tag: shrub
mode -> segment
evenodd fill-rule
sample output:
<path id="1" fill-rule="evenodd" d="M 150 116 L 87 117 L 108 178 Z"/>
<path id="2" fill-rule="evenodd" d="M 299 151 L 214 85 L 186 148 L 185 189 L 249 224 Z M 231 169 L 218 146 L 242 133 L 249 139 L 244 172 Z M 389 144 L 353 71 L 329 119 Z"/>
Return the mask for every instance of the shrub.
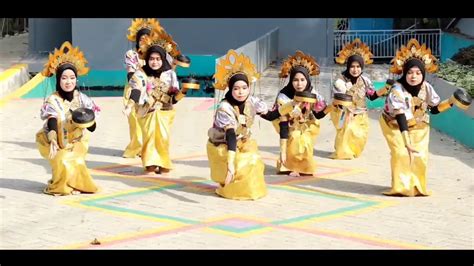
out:
<path id="1" fill-rule="evenodd" d="M 438 71 L 437 76 L 441 78 L 454 83 L 458 87 L 464 88 L 473 98 L 474 96 L 474 66 L 470 65 L 463 65 L 453 62 L 447 63 L 441 63 Z"/>
<path id="2" fill-rule="evenodd" d="M 467 65 L 474 66 L 474 45 L 471 45 L 471 46 L 464 48 L 460 49 L 451 59 L 456 62 L 463 65 Z"/>

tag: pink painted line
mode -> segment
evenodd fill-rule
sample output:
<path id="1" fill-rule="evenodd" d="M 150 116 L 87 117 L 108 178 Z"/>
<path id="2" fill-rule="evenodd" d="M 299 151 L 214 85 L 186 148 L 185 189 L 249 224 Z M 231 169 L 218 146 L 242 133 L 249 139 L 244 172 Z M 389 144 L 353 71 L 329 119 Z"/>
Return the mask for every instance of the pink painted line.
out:
<path id="1" fill-rule="evenodd" d="M 338 239 L 342 239 L 354 241 L 370 245 L 375 246 L 387 248 L 394 248 L 405 249 L 408 247 L 402 245 L 392 244 L 376 241 L 368 239 L 363 239 L 349 236 L 345 236 L 332 233 L 323 232 L 318 230 L 312 229 L 299 228 L 284 226 L 273 226 L 275 227 L 287 230 L 304 232 L 317 235 L 321 235 L 329 237 Z"/>
<path id="2" fill-rule="evenodd" d="M 214 103 L 214 99 L 207 99 L 202 102 L 202 103 L 192 109 L 195 111 L 207 111 Z"/>
<path id="3" fill-rule="evenodd" d="M 140 240 L 155 237 L 169 234 L 182 232 L 201 228 L 209 226 L 206 224 L 197 224 L 199 225 L 195 225 L 185 226 L 183 227 L 161 232 L 145 235 L 131 236 L 133 237 L 122 239 L 109 241 L 109 242 L 102 243 L 101 245 L 94 245 L 90 244 L 85 246 L 79 247 L 79 249 L 90 249 L 109 246 L 136 240 Z"/>
<path id="4" fill-rule="evenodd" d="M 340 169 L 338 170 L 327 172 L 320 174 L 316 174 L 316 176 L 312 176 L 310 175 L 306 176 L 294 177 L 289 177 L 289 179 L 272 182 L 266 182 L 273 185 L 280 185 L 290 183 L 303 181 L 312 179 L 316 178 L 320 178 L 322 176 L 333 174 L 341 173 L 346 171 L 348 171 L 344 169 Z"/>
<path id="5" fill-rule="evenodd" d="M 133 236 L 129 238 L 122 239 L 109 241 L 100 245 L 94 245 L 90 244 L 82 246 L 77 248 L 82 249 L 89 249 L 102 247 L 106 246 L 110 246 L 131 241 L 151 238 L 169 234 L 183 232 L 198 229 L 209 227 L 215 225 L 219 224 L 224 220 L 217 220 L 219 221 L 215 221 L 206 223 L 185 226 L 167 231 L 166 231 L 155 233 L 145 235 L 141 235 Z M 257 221 L 256 221 L 256 223 L 261 223 Z"/>
<path id="6" fill-rule="evenodd" d="M 379 247 L 386 248 L 393 248 L 404 249 L 408 247 L 401 245 L 386 243 L 382 242 L 373 240 L 341 235 L 333 233 L 323 232 L 319 230 L 315 229 L 311 229 L 299 228 L 281 225 L 275 225 L 267 222 L 255 221 L 255 223 L 270 228 L 280 229 L 290 231 L 294 231 L 303 232 L 315 235 L 325 236 L 326 237 L 344 240 L 348 240 Z M 221 224 L 221 220 L 207 223 L 186 226 L 166 231 L 144 235 L 133 236 L 125 239 L 114 240 L 104 243 L 100 245 L 94 245 L 90 244 L 78 248 L 80 249 L 89 249 L 110 246 L 122 243 L 138 240 L 146 239 L 160 236 L 175 233 L 183 232 L 198 229 L 209 227 L 217 224 Z"/>

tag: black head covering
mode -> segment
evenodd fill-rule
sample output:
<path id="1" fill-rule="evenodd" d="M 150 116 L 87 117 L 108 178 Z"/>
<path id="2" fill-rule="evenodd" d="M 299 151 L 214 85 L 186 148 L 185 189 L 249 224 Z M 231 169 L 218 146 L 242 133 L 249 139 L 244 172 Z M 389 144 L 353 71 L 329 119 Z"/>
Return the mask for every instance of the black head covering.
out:
<path id="1" fill-rule="evenodd" d="M 157 77 L 159 78 L 162 72 L 172 69 L 166 57 L 166 51 L 161 47 L 157 45 L 154 45 L 149 48 L 146 54 L 145 58 L 146 62 L 145 66 L 143 66 L 143 70 L 144 70 L 147 76 L 152 76 Z M 154 70 L 149 67 L 148 62 L 150 57 L 152 53 L 159 53 L 162 61 L 162 65 L 158 70 Z"/>
<path id="2" fill-rule="evenodd" d="M 62 98 L 68 100 L 68 101 L 72 101 L 74 93 L 74 92 L 77 88 L 77 81 L 76 84 L 76 88 L 70 92 L 67 92 L 62 89 L 60 85 L 61 76 L 64 71 L 68 69 L 72 70 L 76 76 L 76 80 L 77 78 L 77 71 L 74 65 L 67 63 L 60 65 L 56 70 L 56 90 Z"/>
<path id="3" fill-rule="evenodd" d="M 249 82 L 247 76 L 244 74 L 239 73 L 234 75 L 229 79 L 228 86 L 229 90 L 228 91 L 225 95 L 225 99 L 233 106 L 238 106 L 239 108 L 239 112 L 242 114 L 244 110 L 245 102 L 248 98 L 243 101 L 239 101 L 235 99 L 232 95 L 232 92 L 233 86 L 236 82 L 240 80 L 244 81 L 249 86 Z"/>
<path id="4" fill-rule="evenodd" d="M 300 73 L 304 75 L 307 81 L 307 83 L 306 87 L 303 91 L 311 91 L 312 87 L 310 78 L 308 70 L 305 67 L 301 66 L 297 66 L 291 69 L 289 81 L 287 85 L 281 90 L 280 89 L 280 93 L 285 94 L 288 98 L 293 99 L 296 91 L 292 84 L 292 82 L 294 78 L 297 73 Z"/>
<path id="5" fill-rule="evenodd" d="M 405 89 L 413 96 L 417 96 L 422 84 L 425 79 L 425 68 L 424 64 L 421 60 L 414 58 L 412 58 L 405 62 L 405 63 L 403 67 L 403 73 L 402 77 L 397 81 L 402 84 Z M 413 86 L 409 85 L 406 79 L 408 71 L 414 66 L 418 67 L 421 71 L 423 76 L 422 80 L 419 85 Z"/>
<path id="6" fill-rule="evenodd" d="M 149 35 L 151 32 L 151 30 L 147 28 L 143 28 L 139 30 L 136 35 L 136 39 L 135 43 L 137 52 L 139 49 L 139 44 L 141 36 L 145 35 L 145 34 Z"/>
<path id="7" fill-rule="evenodd" d="M 362 71 L 360 75 L 356 77 L 352 76 L 350 73 L 350 68 L 353 62 L 358 62 L 361 68 L 361 70 L 365 69 L 364 68 L 364 60 L 360 55 L 356 55 L 356 54 L 349 57 L 346 64 L 346 71 L 345 69 L 342 73 L 346 78 L 350 79 L 351 83 L 354 84 L 357 82 L 358 77 L 361 75 L 362 75 Z"/>

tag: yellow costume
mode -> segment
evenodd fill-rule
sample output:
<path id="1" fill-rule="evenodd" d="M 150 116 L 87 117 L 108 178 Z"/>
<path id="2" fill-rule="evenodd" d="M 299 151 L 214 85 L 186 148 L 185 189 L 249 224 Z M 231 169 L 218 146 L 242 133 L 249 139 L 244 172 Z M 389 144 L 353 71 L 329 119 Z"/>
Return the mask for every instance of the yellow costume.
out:
<path id="1" fill-rule="evenodd" d="M 130 80 L 131 93 L 136 92 L 138 96 L 134 99 L 130 99 L 126 106 L 129 108 L 135 108 L 138 122 L 142 133 L 142 148 L 141 153 L 142 159 L 142 163 L 145 168 L 150 167 L 160 167 L 155 172 L 162 173 L 173 168 L 173 165 L 169 156 L 170 131 L 175 117 L 175 111 L 172 105 L 184 96 L 184 89 L 179 92 L 179 83 L 176 74 L 166 59 L 168 53 L 177 54 L 179 51 L 172 50 L 176 48 L 170 36 L 163 31 L 157 31 L 153 30 L 149 36 L 145 36 L 144 40 L 140 44 L 140 53 L 143 59 L 147 59 L 152 53 L 159 53 L 162 59 L 162 66 L 157 70 L 153 70 L 147 66 L 142 67 L 134 73 Z"/>
<path id="2" fill-rule="evenodd" d="M 41 110 L 41 118 L 44 120 L 55 118 L 57 121 L 57 132 L 49 129 L 46 122 L 44 127 L 36 134 L 36 142 L 40 153 L 44 158 L 48 160 L 52 168 L 52 177 L 44 191 L 46 194 L 61 195 L 68 195 L 76 191 L 90 193 L 98 192 L 98 188 L 95 184 L 91 176 L 85 163 L 85 159 L 88 149 L 89 133 L 72 122 L 71 112 L 81 107 L 84 107 L 98 112 L 98 108 L 90 98 L 74 89 L 71 102 L 62 98 L 58 92 L 54 93 L 47 98 Z M 85 65 L 87 62 L 78 48 L 73 48 L 69 42 L 65 42 L 58 51 L 55 49 L 54 55 L 50 55 L 50 59 L 45 66 L 45 70 L 41 73 L 45 76 L 62 75 L 55 70 L 61 65 L 68 64 L 76 69 L 78 75 L 83 75 L 87 73 L 88 69 Z M 50 159 L 50 149 L 53 141 L 59 148 L 55 156 Z M 57 88 L 61 89 L 58 83 Z"/>
<path id="3" fill-rule="evenodd" d="M 127 146 L 123 154 L 123 157 L 128 158 L 134 158 L 137 156 L 141 156 L 142 144 L 142 131 L 137 119 L 135 107 L 134 109 L 133 107 L 128 118 L 130 142 Z M 124 93 L 123 98 L 124 106 L 126 106 L 129 100 L 131 89 L 128 83 L 124 89 Z"/>
<path id="4" fill-rule="evenodd" d="M 142 132 L 137 119 L 135 107 L 134 109 L 133 107 L 128 117 L 130 141 L 123 154 L 123 157 L 128 158 L 134 158 L 141 155 L 142 145 Z M 127 40 L 137 43 L 136 44 L 137 50 L 138 50 L 139 41 L 141 36 L 148 34 L 154 29 L 161 32 L 163 29 L 157 19 L 144 19 L 138 18 L 133 20 L 128 30 Z M 144 65 L 144 61 L 139 58 L 138 52 L 134 50 L 128 50 L 125 55 L 125 64 L 128 72 L 132 74 L 142 67 Z M 130 98 L 131 87 L 128 83 L 124 88 L 123 101 L 126 108 Z"/>
<path id="5" fill-rule="evenodd" d="M 280 157 L 277 162 L 277 173 L 282 173 L 291 171 L 299 173 L 310 174 L 314 174 L 316 170 L 316 163 L 313 156 L 314 142 L 320 130 L 320 121 L 314 117 L 313 109 L 322 109 L 326 105 L 323 98 L 317 91 L 312 88 L 311 83 L 310 76 L 315 76 L 319 74 L 319 66 L 314 58 L 298 50 L 295 55 L 291 56 L 283 62 L 280 74 L 280 78 L 289 78 L 288 85 L 280 91 L 277 97 L 276 106 L 280 107 L 291 101 L 295 101 L 299 102 L 298 96 L 294 96 L 295 90 L 292 84 L 292 80 L 296 73 L 301 73 L 306 77 L 307 83 L 305 91 L 310 91 L 316 96 L 302 113 L 298 106 L 291 113 L 273 121 L 273 126 L 280 135 L 281 149 L 286 155 L 286 163 L 282 164 Z M 288 136 L 282 137 L 280 133 L 280 122 L 288 121 L 289 132 Z"/>
<path id="6" fill-rule="evenodd" d="M 369 127 L 369 121 L 367 112 L 366 99 L 374 89 L 372 82 L 366 77 L 361 74 L 356 78 L 351 77 L 349 70 L 351 63 L 355 61 L 359 62 L 361 67 L 372 63 L 372 55 L 368 46 L 361 42 L 360 39 L 355 39 L 353 42 L 345 46 L 339 53 L 336 62 L 340 64 L 347 64 L 347 69 L 338 78 L 334 84 L 333 93 L 342 93 L 352 96 L 353 106 L 341 106 L 335 109 L 331 114 L 331 119 L 336 129 L 336 136 L 334 146 L 335 152 L 331 154 L 331 158 L 336 159 L 353 159 L 359 157 L 363 150 L 367 142 Z"/>
<path id="7" fill-rule="evenodd" d="M 427 189 L 426 181 L 429 141 L 429 120 L 428 109 L 433 115 L 451 108 L 453 103 L 451 99 L 440 102 L 440 98 L 430 84 L 424 80 L 425 71 L 432 72 L 437 71 L 437 60 L 425 46 L 420 46 L 416 39 L 411 39 L 406 47 L 403 45 L 392 62 L 391 72 L 397 74 L 404 74 L 391 90 L 387 97 L 384 109 L 379 121 L 383 133 L 391 152 L 391 190 L 383 193 L 387 195 L 408 196 L 427 196 L 431 194 Z M 418 67 L 424 75 L 420 85 L 410 87 L 406 81 L 407 71 L 413 67 Z M 397 122 L 402 120 L 402 126 Z M 417 152 L 410 152 L 413 148 Z"/>
<path id="8" fill-rule="evenodd" d="M 215 191 L 221 196 L 230 199 L 243 200 L 250 199 L 254 200 L 265 196 L 267 192 L 264 176 L 264 164 L 258 152 L 257 144 L 255 140 L 250 138 L 250 129 L 253 123 L 254 117 L 258 111 L 258 113 L 266 111 L 266 105 L 258 98 L 250 96 L 245 105 L 244 114 L 244 119 L 239 114 L 226 100 L 222 101 L 216 113 L 214 123 L 215 127 L 210 130 L 217 134 L 211 134 L 207 144 L 207 153 L 210 166 L 211 175 L 211 179 L 222 186 Z M 224 182 L 227 174 L 228 162 L 228 148 L 224 139 L 219 139 L 215 137 L 217 135 L 224 136 L 225 132 L 224 127 L 236 127 L 237 141 L 237 148 L 235 152 L 235 176 L 231 183 L 224 186 Z M 241 121 L 246 120 L 245 125 L 239 123 L 239 116 Z"/>
<path id="9" fill-rule="evenodd" d="M 253 123 L 256 114 L 265 113 L 269 110 L 265 103 L 256 97 L 249 96 L 243 105 L 243 111 L 236 106 L 231 104 L 227 97 L 220 104 L 216 112 L 213 126 L 209 131 L 209 139 L 207 143 L 207 153 L 210 166 L 211 179 L 221 185 L 216 191 L 217 194 L 226 198 L 238 200 L 253 200 L 264 197 L 267 193 L 264 175 L 264 164 L 259 154 L 256 141 L 250 137 L 251 133 L 250 129 Z M 249 58 L 242 54 L 238 55 L 234 50 L 230 50 L 227 54 L 225 59 L 221 60 L 218 64 L 215 76 L 216 83 L 215 88 L 221 90 L 225 90 L 228 86 L 229 79 L 237 74 L 244 76 L 253 83 L 259 76 L 254 65 L 251 63 Z M 225 138 L 227 129 L 235 130 L 235 134 L 237 142 L 236 151 L 228 150 L 228 143 Z M 230 168 L 235 168 L 235 173 L 231 182 L 225 185 L 226 177 Z M 232 88 L 229 88 L 228 95 L 231 95 Z M 229 59 L 234 58 L 234 63 Z"/>

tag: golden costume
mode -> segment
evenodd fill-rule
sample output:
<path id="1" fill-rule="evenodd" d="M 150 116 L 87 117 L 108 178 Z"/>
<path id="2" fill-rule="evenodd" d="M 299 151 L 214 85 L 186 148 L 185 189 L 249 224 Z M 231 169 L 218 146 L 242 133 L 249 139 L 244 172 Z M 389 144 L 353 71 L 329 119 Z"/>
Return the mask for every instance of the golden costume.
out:
<path id="1" fill-rule="evenodd" d="M 268 120 L 279 118 L 280 114 L 291 110 L 291 106 L 270 113 L 266 104 L 259 98 L 249 95 L 245 101 L 239 102 L 232 97 L 233 84 L 239 81 L 243 81 L 249 86 L 259 78 L 255 65 L 243 54 L 238 55 L 234 50 L 229 50 L 225 58 L 218 63 L 216 73 L 214 77 L 216 81 L 214 87 L 219 90 L 229 89 L 216 111 L 213 126 L 208 132 L 207 153 L 210 166 L 211 179 L 221 185 L 215 192 L 220 196 L 231 199 L 240 200 L 253 200 L 264 197 L 267 193 L 264 175 L 264 164 L 259 154 L 256 141 L 251 138 L 251 127 L 257 114 Z M 232 180 L 225 181 L 229 173 L 233 173 Z"/>
<path id="2" fill-rule="evenodd" d="M 336 129 L 336 136 L 334 146 L 335 151 L 331 154 L 331 158 L 336 159 L 353 159 L 359 157 L 363 150 L 367 142 L 369 127 L 369 121 L 367 111 L 366 98 L 373 100 L 382 95 L 387 91 L 385 89 L 375 92 L 374 87 L 370 79 L 361 74 L 357 77 L 353 77 L 349 72 L 352 62 L 358 62 L 362 70 L 365 65 L 372 64 L 372 54 L 368 46 L 361 42 L 360 39 L 356 39 L 351 43 L 347 44 L 338 54 L 335 62 L 347 65 L 346 69 L 337 79 L 334 84 L 333 91 L 334 94 L 338 93 L 348 95 L 352 97 L 352 106 L 340 106 L 331 113 L 331 119 Z"/>
<path id="3" fill-rule="evenodd" d="M 288 83 L 279 93 L 276 100 L 275 107 L 280 107 L 289 102 L 294 101 L 301 103 L 290 113 L 273 121 L 273 126 L 280 135 L 280 153 L 285 153 L 286 161 L 283 165 L 281 159 L 281 155 L 277 162 L 277 173 L 283 173 L 291 171 L 299 173 L 310 174 L 314 174 L 316 170 L 316 163 L 313 157 L 314 142 L 320 130 L 320 123 L 314 113 L 325 109 L 326 104 L 323 98 L 311 85 L 311 81 L 310 76 L 315 76 L 320 73 L 319 66 L 314 58 L 309 55 L 305 55 L 302 51 L 297 51 L 294 56 L 290 56 L 283 62 L 279 76 L 283 79 L 290 77 Z M 305 92 L 310 92 L 311 99 L 307 97 L 295 96 L 295 89 L 292 84 L 293 77 L 298 73 L 303 74 L 307 81 Z M 301 110 L 300 105 L 305 107 Z"/>
<path id="4" fill-rule="evenodd" d="M 380 126 L 391 152 L 391 175 L 392 179 L 391 190 L 383 193 L 387 195 L 408 196 L 427 196 L 431 194 L 427 189 L 426 180 L 427 166 L 429 150 L 429 118 L 428 110 L 432 115 L 445 111 L 455 104 L 463 108 L 470 105 L 470 97 L 463 105 L 457 102 L 455 97 L 442 101 L 431 85 L 424 80 L 426 71 L 432 73 L 437 70 L 437 61 L 424 44 L 422 46 L 413 38 L 406 46 L 402 46 L 392 61 L 391 73 L 402 74 L 402 76 L 388 94 L 383 112 L 379 119 Z M 419 85 L 413 86 L 409 85 L 406 80 L 407 72 L 414 67 L 418 67 L 423 75 L 423 79 Z"/>
<path id="5" fill-rule="evenodd" d="M 135 108 L 138 123 L 141 129 L 142 135 L 142 146 L 141 155 L 142 163 L 147 172 L 165 173 L 172 169 L 173 165 L 169 156 L 170 131 L 175 117 L 175 111 L 172 106 L 185 96 L 185 89 L 179 91 L 179 83 L 176 74 L 167 59 L 168 54 L 175 55 L 180 54 L 175 43 L 165 31 L 152 30 L 150 35 L 144 37 L 140 44 L 139 54 L 147 62 L 153 52 L 160 54 L 162 64 L 160 68 L 156 70 L 151 69 L 148 65 L 144 65 L 134 73 L 129 82 L 131 89 L 129 100 L 126 108 Z"/>
<path id="6" fill-rule="evenodd" d="M 145 63 L 140 57 L 138 52 L 139 48 L 139 42 L 141 37 L 147 34 L 150 34 L 152 30 L 159 31 L 163 30 L 158 20 L 154 19 L 148 19 L 136 18 L 138 19 L 133 19 L 128 31 L 127 39 L 132 42 L 135 42 L 136 46 L 136 50 L 132 49 L 128 50 L 125 55 L 125 63 L 128 74 L 128 82 L 133 73 L 142 67 Z M 133 107 L 128 118 L 130 141 L 123 154 L 123 157 L 128 158 L 134 158 L 137 156 L 141 156 L 142 144 L 142 131 L 137 119 L 135 107 L 134 109 Z M 130 99 L 131 88 L 127 81 L 127 83 L 124 88 L 123 101 L 124 107 L 126 107 Z"/>
<path id="7" fill-rule="evenodd" d="M 70 69 L 74 71 L 76 75 L 84 75 L 90 70 L 85 66 L 87 62 L 82 53 L 77 47 L 73 48 L 69 42 L 64 42 L 59 50 L 55 49 L 54 54 L 50 54 L 49 60 L 46 64 L 42 74 L 47 77 L 56 75 L 57 84 L 56 87 L 57 91 L 48 97 L 41 109 L 41 119 L 46 120 L 44 127 L 36 134 L 36 142 L 40 153 L 44 158 L 48 160 L 52 168 L 52 177 L 44 191 L 46 194 L 61 195 L 68 195 L 74 192 L 80 192 L 93 193 L 98 191 L 98 188 L 94 182 L 85 163 L 85 159 L 88 149 L 89 134 L 85 128 L 95 128 L 95 122 L 93 121 L 81 126 L 74 122 L 72 116 L 71 112 L 82 108 L 86 108 L 98 113 L 99 109 L 90 98 L 80 92 L 76 89 L 69 93 L 72 99 L 65 99 L 62 95 L 68 94 L 60 87 L 59 80 L 63 71 Z M 57 128 L 53 129 L 48 127 L 48 120 L 56 121 Z M 58 149 L 54 157 L 50 150 L 52 145 L 57 145 Z"/>

